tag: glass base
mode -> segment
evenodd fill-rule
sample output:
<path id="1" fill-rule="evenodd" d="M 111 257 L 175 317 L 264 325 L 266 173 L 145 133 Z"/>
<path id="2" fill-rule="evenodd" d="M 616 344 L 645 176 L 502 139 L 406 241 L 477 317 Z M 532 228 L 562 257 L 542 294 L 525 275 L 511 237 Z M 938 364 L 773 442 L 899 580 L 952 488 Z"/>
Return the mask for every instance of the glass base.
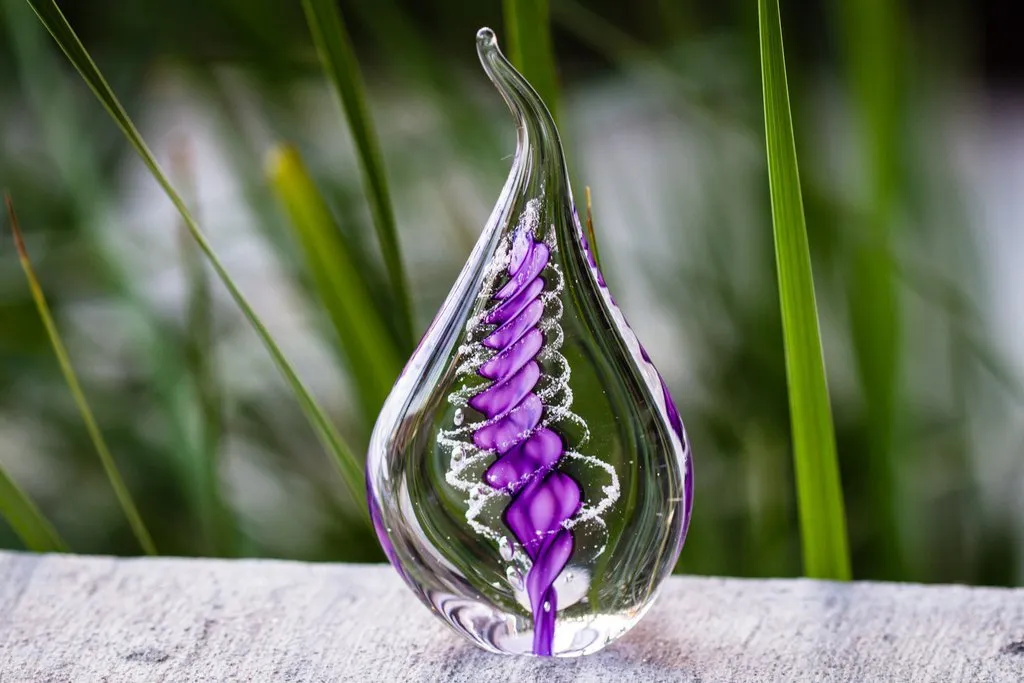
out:
<path id="1" fill-rule="evenodd" d="M 536 656 L 534 649 L 534 632 L 529 619 L 496 610 L 486 604 L 450 595 L 436 596 L 430 598 L 438 612 L 454 630 L 484 650 L 498 654 Z M 574 618 L 560 617 L 556 622 L 550 657 L 573 658 L 598 652 L 632 628 L 643 616 L 654 601 L 650 601 L 640 609 L 626 613 L 596 614 Z"/>

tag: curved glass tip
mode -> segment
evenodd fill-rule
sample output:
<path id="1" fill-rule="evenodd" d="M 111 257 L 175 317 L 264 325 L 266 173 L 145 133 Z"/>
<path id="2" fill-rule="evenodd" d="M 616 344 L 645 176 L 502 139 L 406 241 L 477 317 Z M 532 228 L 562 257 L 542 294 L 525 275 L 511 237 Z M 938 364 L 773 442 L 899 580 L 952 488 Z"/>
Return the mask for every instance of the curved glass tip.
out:
<path id="1" fill-rule="evenodd" d="M 483 27 L 478 30 L 476 37 L 478 48 L 478 52 L 482 55 L 487 51 L 493 49 L 497 49 L 497 40 L 494 31 L 488 27 Z"/>
<path id="2" fill-rule="evenodd" d="M 477 33 L 477 50 L 480 61 L 487 75 L 508 105 L 517 120 L 517 125 L 521 132 L 526 125 L 536 127 L 537 141 L 547 138 L 559 146 L 559 137 L 553 118 L 539 94 L 526 79 L 509 61 L 500 49 L 494 31 L 484 26 Z"/>

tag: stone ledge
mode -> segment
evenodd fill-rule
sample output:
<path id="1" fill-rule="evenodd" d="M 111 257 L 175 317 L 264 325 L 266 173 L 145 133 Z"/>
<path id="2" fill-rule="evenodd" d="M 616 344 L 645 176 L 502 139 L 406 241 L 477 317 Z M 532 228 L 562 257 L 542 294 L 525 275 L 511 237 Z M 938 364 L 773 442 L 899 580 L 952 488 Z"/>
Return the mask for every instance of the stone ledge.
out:
<path id="1" fill-rule="evenodd" d="M 330 681 L 541 681 L 548 683 L 567 681 L 787 681 L 966 681 L 1019 683 L 1024 680 L 1024 590 L 869 583 L 839 584 L 807 580 L 754 580 L 678 577 L 669 580 L 654 608 L 634 630 L 602 653 L 571 661 L 505 657 L 481 652 L 445 628 L 412 595 L 388 566 L 323 565 L 261 560 L 124 559 L 74 556 L 40 556 L 0 552 L 0 682 L 47 682 Z"/>

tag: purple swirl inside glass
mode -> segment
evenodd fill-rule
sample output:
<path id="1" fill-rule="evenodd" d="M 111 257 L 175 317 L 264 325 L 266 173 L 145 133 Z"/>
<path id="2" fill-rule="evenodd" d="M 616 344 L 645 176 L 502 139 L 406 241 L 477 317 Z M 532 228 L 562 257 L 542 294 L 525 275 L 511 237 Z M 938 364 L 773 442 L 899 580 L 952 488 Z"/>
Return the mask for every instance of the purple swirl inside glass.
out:
<path id="1" fill-rule="evenodd" d="M 508 268 L 509 280 L 491 299 L 498 304 L 483 318 L 485 323 L 498 326 L 481 343 L 497 353 L 477 370 L 479 375 L 494 382 L 471 398 L 468 405 L 488 418 L 472 435 L 477 448 L 496 451 L 498 456 L 484 474 L 484 481 L 493 488 L 506 491 L 512 496 L 502 515 L 504 522 L 532 561 L 524 582 L 534 621 L 534 654 L 551 656 L 558 596 L 553 584 L 566 566 L 574 549 L 574 534 L 564 526 L 581 508 L 582 488 L 572 477 L 555 469 L 565 450 L 561 435 L 540 424 L 544 406 L 534 390 L 542 372 L 536 357 L 544 344 L 544 334 L 538 327 L 545 306 L 540 297 L 546 281 L 540 276 L 550 259 L 550 248 L 525 231 L 516 235 Z"/>

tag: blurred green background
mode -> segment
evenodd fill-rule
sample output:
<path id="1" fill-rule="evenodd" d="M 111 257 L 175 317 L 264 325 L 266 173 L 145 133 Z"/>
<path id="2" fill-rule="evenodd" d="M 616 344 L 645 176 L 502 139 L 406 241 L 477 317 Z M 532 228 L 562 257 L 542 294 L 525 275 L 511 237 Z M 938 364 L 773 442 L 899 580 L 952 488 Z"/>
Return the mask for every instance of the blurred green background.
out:
<path id="1" fill-rule="evenodd" d="M 791 96 L 856 578 L 1015 585 L 1024 577 L 1024 302 L 1019 257 L 1024 251 L 1024 74 L 1010 2 L 782 2 Z M 317 560 L 380 561 L 383 555 L 284 383 L 231 300 L 202 264 L 173 208 L 22 0 L 0 0 L 0 184 L 14 199 L 32 258 L 104 435 L 162 554 L 288 557 Z M 559 74 L 559 118 L 579 200 L 585 184 L 593 190 L 596 233 L 610 287 L 676 396 L 695 449 L 696 508 L 680 571 L 745 576 L 798 576 L 800 556 L 764 150 L 755 2 L 550 0 Z M 282 143 L 297 149 L 327 204 L 327 219 L 368 292 L 367 324 L 378 324 L 398 367 L 410 349 L 392 305 L 351 138 L 316 57 L 301 6 L 284 0 L 92 0 L 61 5 L 242 288 L 350 444 L 364 450 L 377 406 L 367 366 L 341 334 L 295 227 L 279 201 Z M 515 145 L 511 120 L 476 63 L 474 33 L 487 24 L 503 35 L 501 2 L 366 0 L 339 4 L 355 44 L 386 166 L 420 335 L 461 268 L 500 190 Z M 134 554 L 139 550 L 64 383 L 6 233 L 0 243 L 0 465 L 27 491 L 76 552 Z M 0 547 L 21 548 L 17 536 L 0 520 Z"/>

